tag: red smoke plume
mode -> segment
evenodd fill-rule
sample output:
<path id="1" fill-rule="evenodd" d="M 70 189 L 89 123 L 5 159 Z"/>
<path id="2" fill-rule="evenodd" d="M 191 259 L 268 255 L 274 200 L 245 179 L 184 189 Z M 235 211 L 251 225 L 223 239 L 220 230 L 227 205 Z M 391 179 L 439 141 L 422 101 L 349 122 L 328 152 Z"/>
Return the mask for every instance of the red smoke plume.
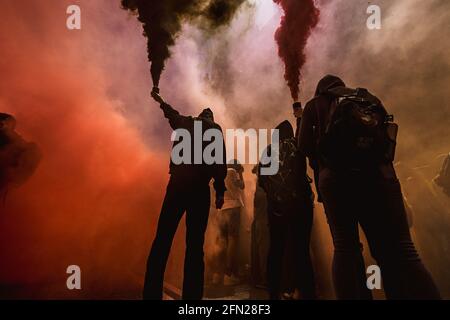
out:
<path id="1" fill-rule="evenodd" d="M 275 38 L 279 48 L 279 55 L 285 64 L 285 78 L 291 91 L 291 94 L 294 101 L 298 101 L 301 70 L 306 61 L 306 57 L 304 51 L 307 42 L 312 30 L 318 24 L 320 11 L 315 5 L 313 0 L 274 0 L 275 3 L 281 6 L 284 12 L 280 26 L 276 32 Z"/>
<path id="2" fill-rule="evenodd" d="M 10 191 L 5 206 L 0 206 L 0 298 L 90 298 L 139 297 L 148 252 L 168 172 L 167 157 L 151 150 L 131 123 L 118 112 L 120 102 L 110 96 L 107 89 L 112 78 L 119 76 L 114 71 L 100 69 L 94 53 L 103 52 L 108 53 L 109 43 L 102 42 L 106 36 L 95 38 L 99 46 L 92 50 L 86 45 L 93 33 L 93 20 L 86 19 L 85 27 L 89 31 L 68 31 L 60 18 L 66 11 L 65 1 L 48 1 L 30 0 L 22 3 L 8 1 L 2 5 L 0 24 L 1 53 L 0 68 L 0 110 L 14 115 L 17 120 L 17 130 L 27 140 L 37 143 L 42 152 L 42 160 L 35 174 L 22 187 Z M 66 287 L 66 268 L 71 264 L 80 265 L 82 272 L 82 290 L 69 291 Z M 84 2 L 83 13 L 87 15 L 92 12 Z"/>

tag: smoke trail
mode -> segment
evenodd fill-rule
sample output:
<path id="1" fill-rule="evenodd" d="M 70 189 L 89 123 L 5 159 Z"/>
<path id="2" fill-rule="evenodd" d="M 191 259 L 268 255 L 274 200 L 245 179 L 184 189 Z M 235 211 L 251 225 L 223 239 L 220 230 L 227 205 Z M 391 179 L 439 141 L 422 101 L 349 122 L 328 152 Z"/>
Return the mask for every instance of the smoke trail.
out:
<path id="1" fill-rule="evenodd" d="M 275 35 L 275 38 L 279 48 L 279 55 L 285 64 L 285 78 L 291 91 L 291 94 L 294 101 L 298 101 L 301 70 L 306 61 L 304 50 L 312 29 L 318 24 L 320 11 L 316 7 L 313 0 L 274 0 L 274 2 L 281 6 L 284 11 L 284 15 L 281 20 L 281 24 Z"/>
<path id="2" fill-rule="evenodd" d="M 143 23 L 144 33 L 148 40 L 148 57 L 151 64 L 151 73 L 154 86 L 158 87 L 161 75 L 166 61 L 171 55 L 170 49 L 175 43 L 177 37 L 181 30 L 183 22 L 187 20 L 199 23 L 199 26 L 205 30 L 214 30 L 229 23 L 232 19 L 242 3 L 247 0 L 168 0 L 164 1 L 156 0 L 122 0 L 122 4 L 123 8 L 138 14 L 139 21 Z"/>

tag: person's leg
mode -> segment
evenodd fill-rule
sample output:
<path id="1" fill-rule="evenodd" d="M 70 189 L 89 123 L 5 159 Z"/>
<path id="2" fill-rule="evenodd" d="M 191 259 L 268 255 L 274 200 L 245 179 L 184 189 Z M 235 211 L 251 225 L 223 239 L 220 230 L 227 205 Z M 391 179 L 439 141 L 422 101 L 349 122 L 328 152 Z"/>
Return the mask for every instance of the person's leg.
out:
<path id="1" fill-rule="evenodd" d="M 269 220 L 269 227 L 270 241 L 269 252 L 267 258 L 267 277 L 270 299 L 273 300 L 279 300 L 281 292 L 281 275 L 282 271 L 286 232 L 285 228 L 284 217 L 278 216 L 270 209 L 268 210 Z"/>
<path id="2" fill-rule="evenodd" d="M 169 182 L 160 215 L 156 234 L 147 262 L 147 267 L 144 284 L 143 297 L 146 300 L 162 300 L 164 274 L 173 239 L 180 220 L 184 212 L 183 199 L 180 195 L 180 189 L 172 179 Z"/>
<path id="3" fill-rule="evenodd" d="M 210 207 L 210 195 L 209 184 L 195 186 L 191 194 L 186 212 L 186 248 L 184 268 L 183 295 L 183 300 L 200 300 L 203 296 L 204 274 L 204 251 L 203 249 L 205 236 L 205 232 L 207 227 Z"/>
<path id="4" fill-rule="evenodd" d="M 295 271 L 297 275 L 296 287 L 299 289 L 302 299 L 311 300 L 316 299 L 316 292 L 313 267 L 312 264 L 310 252 L 310 243 L 313 220 L 313 207 L 311 202 L 307 198 L 306 202 L 296 206 L 298 212 L 293 212 L 293 221 L 290 225 L 293 237 L 294 265 L 297 267 Z"/>
<path id="5" fill-rule="evenodd" d="M 293 299 L 297 288 L 298 282 L 298 266 L 296 263 L 296 259 L 298 256 L 296 251 L 295 240 L 297 235 L 293 233 L 299 230 L 293 230 L 293 224 L 296 223 L 292 218 L 293 210 L 286 210 L 286 222 L 283 229 L 285 234 L 284 239 L 283 257 L 282 258 L 281 285 L 280 290 L 284 298 L 289 299 Z"/>
<path id="6" fill-rule="evenodd" d="M 256 232 L 257 228 L 256 227 L 256 214 L 254 214 L 253 223 L 252 221 L 251 230 L 251 282 L 252 286 L 256 286 L 256 285 L 261 283 L 261 279 L 260 277 L 261 273 L 261 269 L 259 264 L 260 258 L 259 250 L 257 241 Z"/>
<path id="7" fill-rule="evenodd" d="M 366 284 L 366 277 L 364 260 L 361 251 L 356 213 L 357 209 L 354 204 L 357 194 L 351 194 L 355 187 L 342 178 L 338 179 L 329 173 L 324 176 L 321 172 L 320 185 L 320 191 L 323 199 L 325 210 L 332 235 L 334 247 L 334 252 L 332 272 L 332 276 L 337 299 L 348 300 L 357 300 L 355 299 L 367 300 L 372 299 L 372 295 Z"/>
<path id="8" fill-rule="evenodd" d="M 411 238 L 406 215 L 400 183 L 397 179 L 382 180 L 374 181 L 372 202 L 368 203 L 365 211 L 361 213 L 361 224 L 367 237 L 372 254 L 379 265 L 383 278 L 385 292 L 388 299 L 440 299 L 440 295 L 434 282 L 422 262 L 416 250 Z"/>

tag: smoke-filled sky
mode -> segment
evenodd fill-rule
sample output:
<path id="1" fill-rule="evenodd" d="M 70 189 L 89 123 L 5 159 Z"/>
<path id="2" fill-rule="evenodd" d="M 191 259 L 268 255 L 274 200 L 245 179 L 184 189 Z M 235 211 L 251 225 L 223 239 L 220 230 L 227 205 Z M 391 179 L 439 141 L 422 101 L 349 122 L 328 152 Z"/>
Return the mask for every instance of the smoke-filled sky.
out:
<path id="1" fill-rule="evenodd" d="M 152 84 L 147 56 L 147 40 L 142 34 L 142 26 L 136 17 L 121 8 L 120 0 L 69 0 L 25 1 L 3 0 L 0 15 L 0 112 L 14 113 L 18 122 L 17 129 L 26 140 L 37 142 L 44 156 L 35 175 L 23 186 L 10 192 L 5 206 L 0 208 L 0 280 L 3 296 L 6 289 L 17 296 L 50 297 L 131 297 L 140 290 L 146 256 L 151 242 L 167 179 L 170 144 L 170 130 L 157 106 L 150 98 Z M 410 161 L 412 165 L 423 165 L 430 159 L 449 151 L 450 120 L 450 42 L 448 35 L 450 20 L 450 2 L 446 0 L 389 0 L 371 1 L 382 8 L 382 29 L 370 31 L 366 27 L 368 1 L 356 0 L 317 0 L 316 5 L 320 11 L 320 19 L 306 45 L 306 59 L 301 78 L 301 101 L 311 99 L 317 81 L 328 72 L 341 76 L 349 86 L 367 87 L 383 101 L 389 111 L 395 114 L 400 127 L 398 160 Z M 206 106 L 212 107 L 223 128 L 268 128 L 291 116 L 291 94 L 284 78 L 284 65 L 278 54 L 275 34 L 283 12 L 272 0 L 249 0 L 241 6 L 230 23 L 217 32 L 207 33 L 193 25 L 183 24 L 160 83 L 161 94 L 184 114 L 196 114 Z M 65 289 L 65 267 L 70 264 L 80 264 L 87 277 L 83 293 L 68 293 Z M 69 31 L 66 27 L 66 9 L 71 3 L 81 6 L 82 30 Z M 26 293 L 20 291 L 23 286 L 30 288 Z"/>

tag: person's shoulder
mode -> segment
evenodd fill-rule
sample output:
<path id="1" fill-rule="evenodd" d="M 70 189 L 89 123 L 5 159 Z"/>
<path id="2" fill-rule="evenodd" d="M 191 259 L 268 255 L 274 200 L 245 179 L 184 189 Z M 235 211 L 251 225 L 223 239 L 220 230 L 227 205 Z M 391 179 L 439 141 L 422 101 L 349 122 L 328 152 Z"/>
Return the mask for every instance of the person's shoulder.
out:
<path id="1" fill-rule="evenodd" d="M 201 122 L 203 126 L 204 127 L 208 128 L 221 129 L 220 125 L 213 121 L 206 119 L 198 117 L 189 117 L 191 118 L 195 121 Z"/>
<path id="2" fill-rule="evenodd" d="M 317 113 L 318 97 L 314 97 L 306 103 L 306 104 L 303 111 L 302 121 L 301 123 L 307 122 L 311 120 L 307 120 L 313 118 L 314 118 L 315 114 Z"/>
<path id="3" fill-rule="evenodd" d="M 210 121 L 207 121 L 208 125 L 213 129 L 216 129 L 222 132 L 223 131 L 221 126 L 218 123 Z"/>
<path id="4" fill-rule="evenodd" d="M 307 112 L 315 108 L 320 98 L 320 96 L 316 96 L 307 102 L 304 109 L 304 112 Z"/>

